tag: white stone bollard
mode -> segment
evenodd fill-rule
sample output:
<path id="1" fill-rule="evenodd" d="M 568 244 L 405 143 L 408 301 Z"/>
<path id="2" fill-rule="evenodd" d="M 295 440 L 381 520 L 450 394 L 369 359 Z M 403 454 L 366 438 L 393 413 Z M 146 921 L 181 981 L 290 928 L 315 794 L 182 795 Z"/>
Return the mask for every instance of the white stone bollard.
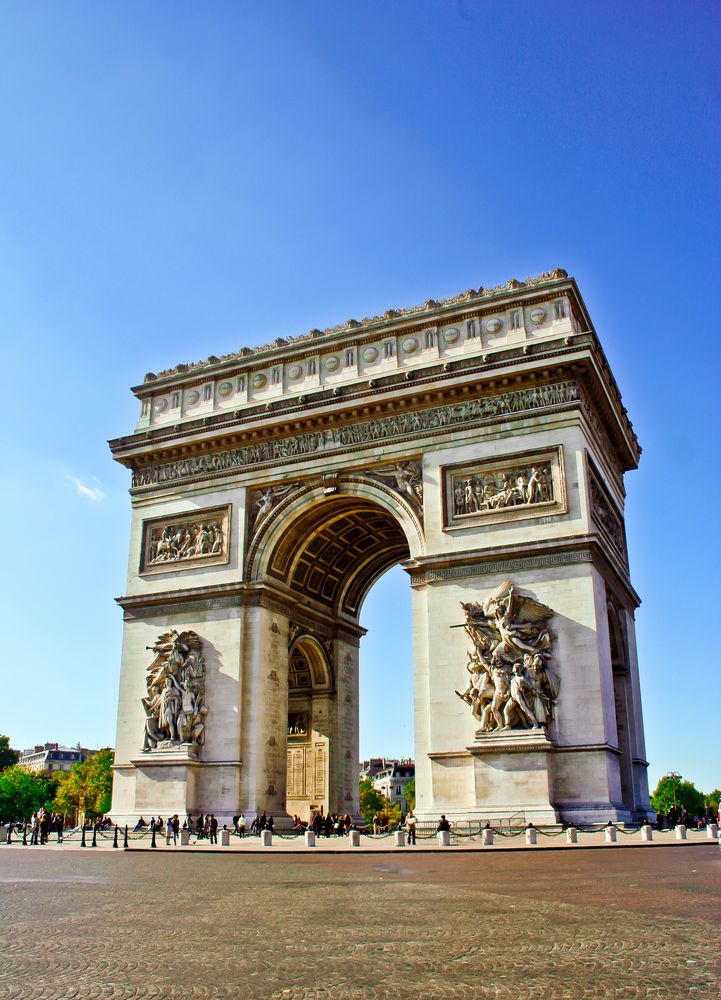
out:
<path id="1" fill-rule="evenodd" d="M 7 843 L 8 834 L 6 826 L 4 824 L 0 824 L 0 843 Z"/>
<path id="2" fill-rule="evenodd" d="M 308 848 L 312 848 L 316 846 L 316 836 L 314 830 L 306 830 L 304 835 L 305 845 Z"/>
<path id="3" fill-rule="evenodd" d="M 719 826 L 715 823 L 711 823 L 707 825 L 706 830 L 707 839 L 717 840 L 719 832 Z"/>
<path id="4" fill-rule="evenodd" d="M 190 842 L 190 832 L 188 829 L 180 830 L 180 843 L 181 847 L 189 846 Z"/>
<path id="5" fill-rule="evenodd" d="M 616 843 L 617 839 L 617 831 L 614 825 L 608 825 L 605 829 L 605 841 L 608 843 Z"/>
<path id="6" fill-rule="evenodd" d="M 642 841 L 649 842 L 653 841 L 653 830 L 650 824 L 646 824 L 641 827 L 641 837 Z"/>
<path id="7" fill-rule="evenodd" d="M 349 847 L 354 848 L 360 847 L 360 832 L 357 830 L 351 830 L 349 833 Z"/>
<path id="8" fill-rule="evenodd" d="M 397 847 L 405 847 L 405 832 L 402 830 L 396 830 L 394 833 L 394 845 Z"/>
<path id="9" fill-rule="evenodd" d="M 492 828 L 487 827 L 482 830 L 482 842 L 483 846 L 493 846 L 494 842 L 494 836 Z"/>
<path id="10" fill-rule="evenodd" d="M 230 846 L 230 835 L 231 831 L 227 829 L 222 829 L 220 832 L 220 845 L 224 847 Z"/>
<path id="11" fill-rule="evenodd" d="M 261 831 L 261 847 L 272 847 L 272 833 L 269 829 L 265 829 Z"/>
<path id="12" fill-rule="evenodd" d="M 675 828 L 675 836 L 677 840 L 687 840 L 687 830 L 685 824 L 678 824 Z"/>
<path id="13" fill-rule="evenodd" d="M 537 832 L 534 827 L 530 827 L 526 829 L 525 837 L 526 845 L 529 846 L 535 846 L 537 843 Z"/>
<path id="14" fill-rule="evenodd" d="M 568 827 L 566 831 L 566 840 L 567 844 L 572 844 L 574 845 L 578 843 L 578 830 L 574 827 Z"/>
<path id="15" fill-rule="evenodd" d="M 447 830 L 442 830 L 437 832 L 437 842 L 440 847 L 450 847 L 450 832 Z"/>

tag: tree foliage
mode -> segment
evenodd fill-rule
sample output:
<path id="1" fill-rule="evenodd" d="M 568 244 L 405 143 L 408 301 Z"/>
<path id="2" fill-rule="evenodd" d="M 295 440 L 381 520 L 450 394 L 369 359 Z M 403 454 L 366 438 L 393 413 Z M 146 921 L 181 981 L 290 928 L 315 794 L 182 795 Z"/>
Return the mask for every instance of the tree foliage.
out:
<path id="1" fill-rule="evenodd" d="M 20 752 L 11 748 L 9 737 L 4 735 L 0 735 L 0 773 L 7 768 L 17 764 L 20 757 Z"/>
<path id="2" fill-rule="evenodd" d="M 56 789 L 53 807 L 56 812 L 67 813 L 76 811 L 90 818 L 100 817 L 109 811 L 112 797 L 113 763 L 113 752 L 108 749 L 103 749 L 92 755 L 82 762 L 75 763 L 70 771 L 63 774 Z"/>
<path id="3" fill-rule="evenodd" d="M 400 806 L 390 800 L 374 787 L 370 779 L 361 779 L 359 785 L 359 811 L 369 825 L 374 815 L 378 815 L 383 825 L 399 824 L 401 812 Z"/>
<path id="4" fill-rule="evenodd" d="M 0 816 L 6 821 L 28 820 L 39 808 L 49 806 L 51 796 L 49 782 L 44 775 L 31 772 L 18 764 L 8 767 L 0 773 Z"/>
<path id="5" fill-rule="evenodd" d="M 718 811 L 721 800 L 721 792 L 718 788 L 713 790 L 705 795 L 705 803 L 707 807 L 709 806 Z"/>
<path id="6" fill-rule="evenodd" d="M 403 790 L 404 799 L 409 810 L 415 809 L 416 800 L 415 783 L 415 776 L 405 783 Z"/>
<path id="7" fill-rule="evenodd" d="M 651 807 L 658 813 L 668 814 L 670 809 L 674 807 L 679 810 L 684 807 L 692 816 L 705 807 L 704 796 L 691 781 L 685 780 L 668 774 L 660 779 L 650 799 Z"/>

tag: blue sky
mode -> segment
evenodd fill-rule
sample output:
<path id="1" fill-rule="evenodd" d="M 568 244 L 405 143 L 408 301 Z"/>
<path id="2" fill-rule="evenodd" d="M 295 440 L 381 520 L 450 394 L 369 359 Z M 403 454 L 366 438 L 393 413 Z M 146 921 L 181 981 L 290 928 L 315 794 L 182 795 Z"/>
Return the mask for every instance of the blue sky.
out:
<path id="1" fill-rule="evenodd" d="M 721 784 L 718 756 L 719 656 L 716 650 L 719 468 L 719 8 L 714 2 L 473 2 L 169 2 L 46 2 L 4 4 L 0 44 L 0 336 L 5 369 L 2 431 L 3 655 L 0 727 L 18 747 L 47 739 L 96 745 L 113 743 L 121 625 L 113 597 L 124 592 L 129 509 L 127 472 L 112 462 L 105 441 L 132 429 L 137 409 L 128 388 L 149 371 L 293 334 L 561 266 L 577 278 L 644 449 L 640 470 L 627 476 L 627 521 L 633 581 L 644 601 L 636 618 L 651 781 L 672 768 L 707 789 Z M 412 753 L 408 593 L 400 570 L 379 582 L 366 603 L 362 683 L 362 753 Z"/>

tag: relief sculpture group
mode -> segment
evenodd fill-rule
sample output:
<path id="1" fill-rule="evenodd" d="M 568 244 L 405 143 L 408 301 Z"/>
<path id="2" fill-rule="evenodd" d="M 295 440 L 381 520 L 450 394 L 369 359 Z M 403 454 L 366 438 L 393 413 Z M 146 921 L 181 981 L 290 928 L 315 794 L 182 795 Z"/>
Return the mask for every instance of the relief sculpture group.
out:
<path id="1" fill-rule="evenodd" d="M 549 667 L 553 638 L 547 623 L 554 613 L 551 609 L 529 597 L 518 594 L 509 580 L 505 582 L 482 603 L 462 603 L 466 618 L 465 630 L 473 642 L 474 650 L 468 653 L 467 670 L 470 678 L 465 692 L 456 691 L 457 695 L 470 706 L 473 716 L 479 724 L 476 735 L 512 729 L 542 729 L 551 722 L 559 688 L 558 678 Z"/>
<path id="2" fill-rule="evenodd" d="M 205 665 L 200 637 L 193 631 L 178 632 L 174 629 L 159 636 L 155 644 L 147 648 L 157 655 L 147 669 L 146 683 L 147 696 L 142 700 L 146 715 L 143 752 L 158 749 L 172 749 L 182 744 L 204 744 L 205 726 L 208 709 L 205 703 Z"/>
<path id="3" fill-rule="evenodd" d="M 496 473 L 455 479 L 453 484 L 454 514 L 461 515 L 499 509 L 520 505 L 529 505 L 553 501 L 553 484 L 548 468 L 533 466 L 529 468 L 519 468 Z"/>

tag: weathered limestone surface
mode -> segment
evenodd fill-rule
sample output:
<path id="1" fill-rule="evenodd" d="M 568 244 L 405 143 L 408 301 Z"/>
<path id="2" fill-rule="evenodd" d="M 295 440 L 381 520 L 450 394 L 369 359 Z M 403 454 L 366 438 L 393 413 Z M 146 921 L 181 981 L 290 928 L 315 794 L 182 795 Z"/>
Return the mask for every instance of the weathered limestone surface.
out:
<path id="1" fill-rule="evenodd" d="M 623 520 L 624 473 L 636 467 L 640 450 L 575 282 L 556 270 L 542 277 L 386 315 L 150 376 L 135 391 L 142 409 L 136 432 L 110 443 L 115 457 L 133 471 L 131 530 L 120 687 L 113 816 L 129 822 L 142 813 L 213 812 L 222 824 L 239 812 L 308 815 L 316 808 L 357 815 L 359 614 L 366 593 L 381 573 L 400 561 L 408 572 L 412 591 L 416 779 L 419 816 L 492 820 L 520 814 L 533 823 L 621 821 L 650 814 L 633 616 L 638 601 L 629 579 Z M 206 716 L 203 745 L 151 738 L 143 752 L 151 645 L 170 630 L 196 633 L 203 645 Z M 507 582 L 522 602 L 549 608 L 548 636 L 532 654 L 526 620 L 515 617 L 495 676 L 492 649 L 482 649 L 469 681 L 470 643 L 462 604 L 481 606 Z M 479 715 L 496 692 L 509 726 L 479 727 Z M 161 711 L 180 711 L 179 697 L 170 692 Z M 188 690 L 179 665 L 168 687 Z"/>

